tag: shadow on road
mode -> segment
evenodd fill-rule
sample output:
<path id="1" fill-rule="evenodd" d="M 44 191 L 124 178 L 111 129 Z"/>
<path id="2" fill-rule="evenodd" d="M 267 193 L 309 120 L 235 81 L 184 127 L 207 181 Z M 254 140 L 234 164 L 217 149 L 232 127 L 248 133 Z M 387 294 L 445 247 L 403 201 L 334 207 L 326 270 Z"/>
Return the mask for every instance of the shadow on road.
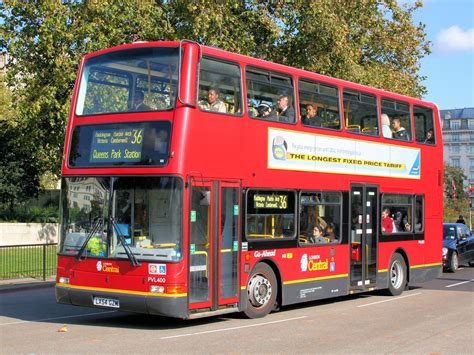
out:
<path id="1" fill-rule="evenodd" d="M 26 322 L 31 322 L 90 326 L 91 327 L 104 327 L 149 330 L 184 329 L 205 324 L 222 323 L 236 319 L 246 318 L 242 313 L 236 313 L 199 319 L 183 320 L 158 316 L 120 312 L 112 309 L 88 308 L 57 304 L 55 298 L 53 287 L 3 292 L 0 298 L 0 316 L 3 317 L 0 324 L 12 324 Z M 410 286 L 409 290 L 436 290 L 466 292 L 473 292 L 474 287 L 472 269 L 449 275 L 421 284 Z M 383 289 L 371 292 L 363 293 L 322 300 L 308 302 L 281 307 L 279 312 L 283 313 L 295 310 L 332 304 L 336 305 L 355 300 L 375 296 L 392 297 L 385 295 Z M 461 287 L 447 288 L 446 285 L 465 282 Z"/>

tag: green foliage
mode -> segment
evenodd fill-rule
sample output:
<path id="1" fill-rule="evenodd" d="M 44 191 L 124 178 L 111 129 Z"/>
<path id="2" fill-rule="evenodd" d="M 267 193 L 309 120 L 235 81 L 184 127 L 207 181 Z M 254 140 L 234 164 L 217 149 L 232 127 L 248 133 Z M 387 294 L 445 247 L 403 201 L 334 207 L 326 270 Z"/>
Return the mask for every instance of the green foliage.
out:
<path id="1" fill-rule="evenodd" d="M 430 52 L 423 24 L 412 24 L 412 14 L 421 4 L 406 5 L 402 8 L 395 0 L 367 0 L 361 1 L 341 0 L 287 1 L 235 0 L 217 1 L 113 0 L 11 1 L 0 3 L 0 50 L 7 51 L 14 60 L 9 64 L 7 81 L 15 99 L 11 102 L 1 102 L 0 112 L 14 111 L 15 128 L 7 132 L 7 144 L 1 152 L 16 151 L 1 162 L 12 162 L 0 175 L 0 194 L 2 201 L 12 201 L 26 191 L 17 181 L 27 182 L 29 194 L 39 190 L 41 176 L 48 172 L 59 176 L 66 121 L 80 58 L 86 53 L 136 40 L 146 41 L 191 39 L 204 44 L 333 76 L 409 95 L 420 96 L 426 92 L 419 74 L 419 60 Z"/>
<path id="2" fill-rule="evenodd" d="M 448 165 L 445 165 L 444 180 L 444 222 L 455 222 L 460 215 L 469 216 L 469 193 L 463 189 L 463 181 L 467 180 L 462 169 L 452 167 Z M 456 195 L 456 199 L 454 199 L 454 195 Z M 454 185 L 456 189 L 454 192 Z"/>
<path id="3" fill-rule="evenodd" d="M 34 149 L 34 145 L 29 143 L 27 127 L 24 121 L 18 120 L 18 112 L 13 108 L 12 95 L 4 79 L 4 75 L 0 74 L 0 150 L 0 204 L 7 204 L 12 208 L 14 204 L 24 201 L 31 197 L 35 196 L 39 187 L 39 172 L 37 167 L 31 159 L 31 150 Z"/>
<path id="4" fill-rule="evenodd" d="M 0 222 L 30 223 L 58 223 L 59 219 L 59 211 L 58 207 L 16 207 L 12 209 L 8 208 L 0 209 Z"/>

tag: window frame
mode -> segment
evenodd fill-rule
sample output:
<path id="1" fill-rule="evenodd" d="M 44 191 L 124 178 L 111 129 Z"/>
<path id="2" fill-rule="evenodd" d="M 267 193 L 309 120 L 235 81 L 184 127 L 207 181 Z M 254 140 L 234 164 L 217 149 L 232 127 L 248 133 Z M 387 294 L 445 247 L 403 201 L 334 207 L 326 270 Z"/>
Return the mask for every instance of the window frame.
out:
<path id="1" fill-rule="evenodd" d="M 298 234 L 298 215 L 297 217 L 298 209 L 297 199 L 298 195 L 296 190 L 286 189 L 264 188 L 249 188 L 245 190 L 245 197 L 244 224 L 244 237 L 247 242 L 254 243 L 268 243 L 269 241 L 274 242 L 284 242 L 293 241 L 297 238 Z M 293 212 L 293 219 L 294 229 L 293 234 L 294 235 L 280 238 L 261 238 L 249 237 L 248 229 L 249 203 L 248 199 L 250 192 L 254 192 L 262 194 L 283 193 L 293 194 L 294 199 Z M 251 216 L 258 215 L 254 213 Z"/>
<path id="2" fill-rule="evenodd" d="M 300 121 L 301 125 L 308 128 L 314 129 L 318 129 L 327 130 L 335 132 L 341 132 L 342 130 L 343 115 L 343 111 L 341 107 L 341 94 L 342 90 L 339 86 L 321 81 L 320 80 L 310 79 L 306 77 L 298 77 L 298 82 L 297 80 L 298 85 L 297 89 L 298 95 L 298 115 L 299 119 L 296 121 Z M 325 126 L 317 127 L 303 124 L 302 118 L 300 94 L 300 81 L 305 81 L 311 84 L 317 84 L 318 86 L 322 85 L 331 88 L 336 89 L 337 94 L 335 97 L 337 100 L 338 113 L 339 121 L 339 127 L 337 128 L 323 127 Z M 322 94 L 318 92 L 317 95 L 321 95 L 325 97 L 333 97 L 325 94 Z"/>
<path id="3" fill-rule="evenodd" d="M 298 247 L 302 247 L 329 246 L 339 245 L 342 243 L 343 235 L 343 202 L 344 204 L 342 191 L 336 190 L 302 190 L 298 192 L 297 208 L 298 206 L 298 225 L 297 229 L 298 241 Z M 302 194 L 316 194 L 319 193 L 325 194 L 329 193 L 336 194 L 339 196 L 339 203 L 331 202 L 327 202 L 318 204 L 318 205 L 331 206 L 339 206 L 340 219 L 338 227 L 339 232 L 338 239 L 336 243 L 301 243 L 299 238 L 301 234 L 301 217 L 300 217 L 302 209 L 301 208 L 301 198 Z"/>
<path id="4" fill-rule="evenodd" d="M 380 207 L 380 216 L 385 208 L 389 207 L 392 214 L 394 210 L 393 208 L 398 206 L 403 207 L 411 207 L 410 215 L 410 219 L 408 223 L 411 227 L 411 231 L 399 231 L 388 233 L 382 232 L 382 218 L 380 218 L 379 226 L 380 230 L 380 235 L 386 238 L 392 236 L 405 235 L 410 235 L 424 233 L 425 222 L 424 209 L 424 195 L 411 194 L 397 193 L 386 192 L 381 194 Z M 422 206 L 422 214 L 423 222 L 421 231 L 415 232 L 415 223 L 414 223 L 416 203 L 417 196 L 421 196 L 423 205 Z M 404 196 L 410 198 L 410 204 L 404 203 L 387 203 L 383 201 L 387 196 Z M 395 222 L 393 218 L 393 222 Z"/>
<path id="5" fill-rule="evenodd" d="M 384 109 L 383 101 L 389 101 L 395 104 L 394 109 L 386 108 L 385 109 L 400 112 L 404 112 L 397 109 L 398 104 L 403 104 L 408 106 L 408 121 L 410 125 L 409 129 L 404 127 L 407 131 L 409 135 L 409 140 L 398 139 L 393 137 L 387 137 L 383 136 L 383 131 L 380 136 L 391 141 L 407 142 L 412 143 L 414 142 L 413 121 L 413 116 L 412 107 L 409 102 L 399 100 L 391 98 L 384 96 L 380 96 L 380 120 L 379 124 L 383 130 L 382 123 L 382 114 L 388 114 L 384 112 Z M 397 117 L 396 115 L 392 117 Z"/>
<path id="6" fill-rule="evenodd" d="M 83 87 L 86 70 L 91 70 L 87 66 L 88 62 L 97 58 L 122 52 L 144 49 L 175 49 L 179 52 L 179 46 L 165 46 L 161 47 L 150 45 L 132 48 L 125 48 L 108 51 L 105 53 L 99 53 L 92 55 L 87 55 L 83 59 L 77 79 L 78 83 L 77 91 L 73 97 L 74 115 L 81 118 L 86 117 L 103 116 L 121 114 L 131 114 L 166 112 L 173 111 L 176 107 L 176 103 L 178 99 L 178 94 L 176 94 L 172 99 L 170 96 L 170 106 L 165 109 L 156 110 L 136 111 L 131 110 L 129 111 L 105 112 L 88 114 L 84 114 L 84 109 L 87 92 L 87 86 L 89 82 L 88 78 L 86 87 Z M 136 79 L 140 75 L 133 75 L 129 72 L 125 74 L 129 77 L 128 94 L 128 100 L 130 101 L 137 89 L 136 84 Z M 176 91 L 178 93 L 180 84 L 181 76 L 180 59 L 181 55 L 177 52 L 176 71 L 176 87 L 173 87 Z M 108 70 L 119 73 L 123 72 L 117 68 L 106 67 Z M 79 108 L 82 104 L 82 113 L 78 113 Z M 87 74 L 89 77 L 90 73 Z"/>
<path id="7" fill-rule="evenodd" d="M 199 61 L 199 64 L 197 72 L 197 98 L 196 102 L 197 102 L 196 108 L 201 112 L 234 117 L 243 117 L 245 109 L 244 94 L 244 79 L 242 70 L 242 66 L 239 62 L 233 61 L 210 55 L 202 55 Z M 202 110 L 199 106 L 199 97 L 201 77 L 201 65 L 203 59 L 212 60 L 226 64 L 238 66 L 237 67 L 239 71 L 240 78 L 239 82 L 240 86 L 240 101 L 242 106 L 239 114 L 232 114 L 212 111 Z"/>
<path id="8" fill-rule="evenodd" d="M 346 132 L 351 134 L 355 134 L 359 136 L 369 137 L 380 138 L 381 133 L 380 124 L 381 119 L 380 116 L 380 111 L 379 96 L 376 94 L 361 90 L 348 87 L 342 87 L 341 93 L 342 97 L 341 102 L 343 110 L 343 120 L 344 124 L 343 125 Z M 350 95 L 355 95 L 357 94 L 359 98 L 358 103 L 361 104 L 372 105 L 369 103 L 365 103 L 361 101 L 361 94 L 364 95 L 373 97 L 375 100 L 375 110 L 376 116 L 375 121 L 377 124 L 377 134 L 368 134 L 361 131 L 357 132 L 348 130 L 347 127 L 351 125 L 346 125 L 345 120 L 345 115 L 346 111 L 344 95 L 346 91 Z"/>
<path id="9" fill-rule="evenodd" d="M 296 83 L 295 77 L 291 74 L 278 71 L 277 70 L 269 69 L 254 65 L 246 64 L 245 67 L 244 77 L 245 93 L 245 109 L 248 116 L 252 119 L 260 121 L 264 121 L 277 123 L 291 125 L 296 125 L 298 121 L 299 110 L 297 110 L 297 92 L 295 83 Z M 256 69 L 258 71 L 265 71 L 271 74 L 271 72 L 284 77 L 288 77 L 291 81 L 292 85 L 291 89 L 292 89 L 293 106 L 295 113 L 294 122 L 282 122 L 274 119 L 260 118 L 262 117 L 252 116 L 249 111 L 249 89 L 247 85 L 247 80 L 254 80 L 247 78 L 247 72 L 252 69 Z M 256 82 L 264 84 L 259 81 Z M 271 83 L 267 84 L 271 86 Z"/>
<path id="10" fill-rule="evenodd" d="M 435 110 L 431 107 L 414 104 L 413 103 L 412 108 L 414 135 L 414 142 L 418 144 L 421 144 L 425 146 L 429 146 L 434 147 L 438 145 L 438 135 L 436 126 L 435 121 Z M 432 126 L 434 141 L 434 143 L 424 143 L 423 141 L 419 141 L 418 138 L 418 133 L 416 129 L 416 108 L 423 110 L 431 110 Z M 425 134 L 423 138 L 426 137 L 426 131 Z"/>

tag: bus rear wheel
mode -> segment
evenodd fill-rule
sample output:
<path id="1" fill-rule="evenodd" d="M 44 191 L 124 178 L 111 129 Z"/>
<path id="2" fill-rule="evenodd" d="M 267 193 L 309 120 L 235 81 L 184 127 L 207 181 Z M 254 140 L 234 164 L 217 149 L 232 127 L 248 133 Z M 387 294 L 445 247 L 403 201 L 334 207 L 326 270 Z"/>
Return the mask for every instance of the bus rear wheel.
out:
<path id="1" fill-rule="evenodd" d="M 247 286 L 247 306 L 244 312 L 247 317 L 252 318 L 260 318 L 266 316 L 272 310 L 275 305 L 278 291 L 278 284 L 274 273 L 271 267 L 264 263 L 258 263 L 254 269 L 249 279 Z"/>
<path id="2" fill-rule="evenodd" d="M 400 295 L 406 287 L 407 279 L 407 269 L 405 261 L 403 257 L 400 254 L 396 253 L 392 257 L 389 265 L 388 274 L 389 278 L 387 294 L 394 296 Z"/>

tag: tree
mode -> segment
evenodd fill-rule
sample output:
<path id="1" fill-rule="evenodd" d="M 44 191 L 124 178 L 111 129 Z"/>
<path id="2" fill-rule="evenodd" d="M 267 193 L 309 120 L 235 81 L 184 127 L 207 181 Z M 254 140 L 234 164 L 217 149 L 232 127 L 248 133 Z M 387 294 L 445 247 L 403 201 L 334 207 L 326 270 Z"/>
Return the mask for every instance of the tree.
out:
<path id="1" fill-rule="evenodd" d="M 426 92 L 418 72 L 420 59 L 430 52 L 423 25 L 414 26 L 411 14 L 422 5 L 418 2 L 401 8 L 395 0 L 334 0 L 296 1 L 228 0 L 223 2 L 207 0 L 186 1 L 146 0 L 103 0 L 93 1 L 75 0 L 26 2 L 9 0 L 0 4 L 0 50 L 8 52 L 13 59 L 8 68 L 7 82 L 15 98 L 13 105 L 18 113 L 18 118 L 25 130 L 23 143 L 31 159 L 30 168 L 41 176 L 47 171 L 59 176 L 65 125 L 70 105 L 70 100 L 80 59 L 85 53 L 137 40 L 177 40 L 185 38 L 228 50 L 310 70 L 344 79 L 351 80 L 404 94 L 419 96 Z"/>
<path id="2" fill-rule="evenodd" d="M 452 222 L 456 221 L 459 215 L 469 215 L 469 193 L 464 189 L 463 182 L 467 179 L 462 169 L 449 166 L 445 164 L 444 181 L 444 221 L 448 222 Z"/>
<path id="3" fill-rule="evenodd" d="M 39 184 L 38 177 L 38 173 L 33 164 L 29 164 L 30 157 L 28 151 L 30 146 L 25 144 L 25 128 L 22 122 L 18 120 L 18 113 L 12 109 L 12 99 L 11 92 L 5 84 L 4 75 L 0 74 L 0 130 L 1 134 L 0 155 L 0 203 L 9 205 L 11 210 L 15 203 L 24 201 L 36 194 Z"/>

